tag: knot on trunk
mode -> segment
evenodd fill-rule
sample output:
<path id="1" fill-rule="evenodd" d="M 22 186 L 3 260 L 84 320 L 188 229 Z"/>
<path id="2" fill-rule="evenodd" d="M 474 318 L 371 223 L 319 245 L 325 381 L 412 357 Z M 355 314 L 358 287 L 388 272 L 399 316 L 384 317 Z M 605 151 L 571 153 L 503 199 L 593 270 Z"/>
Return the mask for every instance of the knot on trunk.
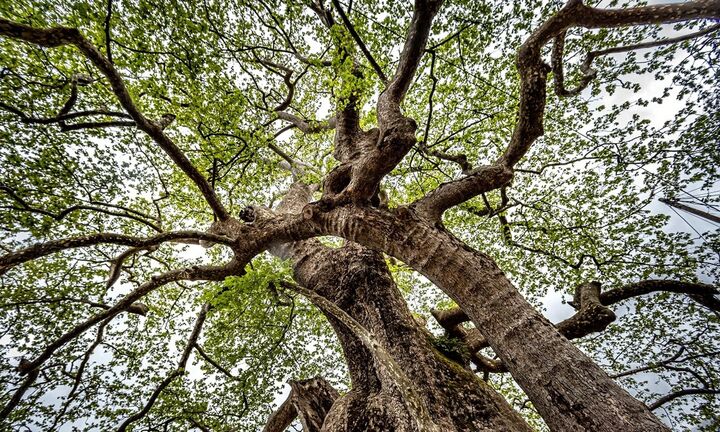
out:
<path id="1" fill-rule="evenodd" d="M 570 303 L 577 311 L 575 315 L 568 319 L 558 324 L 558 330 L 569 339 L 581 337 L 594 332 L 598 332 L 603 330 L 617 318 L 612 310 L 600 302 L 601 285 L 599 282 L 593 281 L 591 282 L 582 284 L 576 287 L 574 298 Z"/>
<path id="2" fill-rule="evenodd" d="M 235 239 L 239 236 L 243 228 L 244 223 L 241 220 L 231 217 L 225 220 L 218 220 L 212 223 L 210 227 L 207 231 L 207 233 L 220 235 Z M 200 240 L 199 244 L 206 248 L 212 247 L 215 243 L 211 241 L 204 240 Z M 254 215 L 255 213 L 256 207 L 247 207 L 253 209 Z"/>
<path id="3" fill-rule="evenodd" d="M 334 169 L 327 175 L 323 185 L 323 197 L 331 198 L 336 196 L 343 192 L 350 182 L 352 178 L 352 166 L 349 164 L 342 164 Z"/>

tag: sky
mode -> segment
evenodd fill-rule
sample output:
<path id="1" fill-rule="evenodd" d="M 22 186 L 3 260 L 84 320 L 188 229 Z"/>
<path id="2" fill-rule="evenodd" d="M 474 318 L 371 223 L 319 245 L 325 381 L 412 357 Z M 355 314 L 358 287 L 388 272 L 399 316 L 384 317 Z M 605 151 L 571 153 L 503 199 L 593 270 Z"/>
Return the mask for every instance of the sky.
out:
<path id="1" fill-rule="evenodd" d="M 717 229 L 717 225 L 696 216 L 680 210 L 675 211 L 665 204 L 656 200 L 650 205 L 650 209 L 653 213 L 669 215 L 670 220 L 666 228 L 668 232 L 686 232 L 697 237 L 697 231 L 701 233 Z M 543 298 L 544 314 L 553 322 L 558 322 L 569 317 L 574 313 L 574 309 L 567 304 L 568 297 L 555 292 L 550 292 Z M 662 109 L 651 103 L 640 115 L 651 119 L 656 123 L 660 125 L 666 120 L 672 119 L 675 112 L 680 106 L 671 96 L 665 103 Z M 656 83 L 652 81 L 644 81 L 645 84 L 641 93 L 631 95 L 620 92 L 612 96 L 612 100 L 603 99 L 603 103 L 618 103 L 624 98 L 647 97 L 655 93 L 662 87 L 663 83 Z M 185 254 L 186 258 L 194 258 L 202 260 L 206 253 L 205 249 L 199 246 L 190 246 Z M 276 398 L 276 404 L 280 403 L 286 398 L 290 387 L 286 385 L 283 390 Z M 45 395 L 44 400 L 50 402 L 61 394 L 61 390 Z M 106 361 L 103 357 L 106 353 L 98 352 L 93 358 L 93 362 L 101 362 Z M 198 367 L 190 367 L 191 375 L 201 374 Z M 117 289 L 121 291 L 130 289 L 130 287 L 119 285 Z M 326 112 L 318 113 L 318 118 L 325 118 Z M 62 430 L 70 430 L 71 426 L 66 424 Z M 328 107 L 324 106 L 322 110 L 327 111 Z M 660 3 L 658 0 L 650 3 Z M 692 186 L 687 190 L 692 191 Z M 669 30 L 666 34 L 672 34 Z"/>

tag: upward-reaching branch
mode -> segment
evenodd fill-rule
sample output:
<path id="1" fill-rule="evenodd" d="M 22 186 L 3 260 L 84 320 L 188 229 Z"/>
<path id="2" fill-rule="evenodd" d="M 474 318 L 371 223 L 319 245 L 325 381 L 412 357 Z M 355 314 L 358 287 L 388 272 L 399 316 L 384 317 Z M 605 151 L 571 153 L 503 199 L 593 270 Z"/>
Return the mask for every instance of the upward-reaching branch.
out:
<path id="1" fill-rule="evenodd" d="M 369 202 L 378 192 L 379 184 L 384 177 L 395 168 L 416 142 L 415 132 L 417 128 L 415 121 L 403 115 L 400 109 L 400 105 L 406 94 L 414 77 L 426 46 L 433 20 L 443 2 L 439 0 L 417 0 L 404 47 L 401 54 L 398 67 L 392 79 L 378 99 L 377 108 L 378 128 L 363 133 L 359 128 L 356 101 L 352 100 L 338 113 L 335 144 L 335 155 L 343 164 L 331 172 L 326 178 L 324 196 L 328 201 L 337 204 L 348 202 Z"/>
<path id="2" fill-rule="evenodd" d="M 420 399 L 404 371 L 399 366 L 389 353 L 378 343 L 369 331 L 335 304 L 314 292 L 298 285 L 286 282 L 280 282 L 285 288 L 299 293 L 305 296 L 324 312 L 335 318 L 359 339 L 363 346 L 371 352 L 378 368 L 397 389 L 402 396 L 407 410 L 413 414 L 418 430 L 430 432 L 437 432 L 441 430 L 432 419 L 424 402 Z"/>
<path id="3" fill-rule="evenodd" d="M 442 0 L 416 0 L 412 19 L 397 68 L 387 87 L 378 100 L 378 122 L 382 125 L 385 120 L 389 120 L 393 114 L 400 115 L 399 106 L 409 89 L 423 55 L 432 25 L 433 19 L 442 5 Z"/>
<path id="4" fill-rule="evenodd" d="M 387 83 L 387 78 L 379 65 L 374 58 L 349 19 L 342 8 L 338 0 L 331 0 L 334 6 L 340 16 L 343 23 L 370 64 L 382 82 L 385 84 Z"/>
<path id="5" fill-rule="evenodd" d="M 551 69 L 541 58 L 541 49 L 552 39 L 573 27 L 600 28 L 667 23 L 703 18 L 720 17 L 720 1 L 716 0 L 694 1 L 682 3 L 663 4 L 623 9 L 603 9 L 586 6 L 579 0 L 569 0 L 561 10 L 533 33 L 519 49 L 517 60 L 517 65 L 521 80 L 521 94 L 516 125 L 510 143 L 498 162 L 512 168 L 526 153 L 534 141 L 543 134 L 543 123 L 546 98 L 546 88 L 547 76 Z"/>
<path id="6" fill-rule="evenodd" d="M 419 214 L 430 221 L 438 221 L 446 209 L 462 203 L 480 194 L 503 186 L 511 180 L 515 165 L 522 159 L 536 139 L 544 133 L 543 125 L 546 100 L 546 83 L 551 67 L 544 62 L 541 56 L 541 50 L 550 41 L 556 38 L 555 59 L 561 55 L 564 32 L 573 27 L 600 28 L 676 22 L 700 18 L 720 18 L 720 0 L 693 1 L 677 4 L 665 4 L 623 9 L 600 9 L 584 5 L 581 0 L 569 0 L 561 10 L 533 33 L 518 50 L 517 63 L 521 87 L 517 119 L 509 144 L 501 156 L 491 165 L 477 168 L 473 173 L 458 180 L 443 184 L 420 200 L 413 204 Z"/>
<path id="7" fill-rule="evenodd" d="M 323 377 L 316 377 L 310 379 L 290 382 L 291 391 L 286 400 L 269 418 L 262 432 L 283 432 L 288 428 L 295 418 L 299 417 L 303 432 L 320 432 L 326 417 L 335 400 L 339 397 L 339 393 Z"/>
<path id="8" fill-rule="evenodd" d="M 170 157 L 173 161 L 198 187 L 215 214 L 221 220 L 229 219 L 229 214 L 218 198 L 213 189 L 202 174 L 196 169 L 178 146 L 164 133 L 162 124 L 147 119 L 136 106 L 115 66 L 76 29 L 64 27 L 44 28 L 36 28 L 0 18 L 0 35 L 20 40 L 44 47 L 55 47 L 67 45 L 73 45 L 80 51 L 105 75 L 111 85 L 113 91 L 121 105 L 135 122 L 137 127 L 149 135 Z"/>
<path id="9" fill-rule="evenodd" d="M 715 297 L 720 291 L 716 287 L 707 284 L 668 280 L 644 280 L 624 285 L 608 291 L 601 292 L 599 282 L 592 282 L 577 286 L 573 301 L 569 303 L 577 310 L 575 315 L 555 325 L 559 332 L 568 339 L 577 339 L 592 333 L 602 331 L 615 320 L 615 316 L 609 306 L 631 298 L 656 292 L 670 292 L 689 295 L 692 299 L 716 312 L 720 311 L 720 302 Z M 452 335 L 462 340 L 473 339 L 471 352 L 488 346 L 488 342 L 482 337 L 477 329 L 466 330 L 460 324 L 471 320 L 467 314 L 459 307 L 442 310 L 433 310 L 432 313 L 438 323 Z"/>

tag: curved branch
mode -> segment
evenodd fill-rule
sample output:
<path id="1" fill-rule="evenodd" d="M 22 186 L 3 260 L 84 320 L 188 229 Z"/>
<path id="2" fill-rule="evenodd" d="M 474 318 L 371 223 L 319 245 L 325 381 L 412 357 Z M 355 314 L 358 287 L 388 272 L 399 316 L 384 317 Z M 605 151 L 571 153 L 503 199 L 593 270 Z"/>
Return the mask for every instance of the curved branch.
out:
<path id="1" fill-rule="evenodd" d="M 647 406 L 651 411 L 659 408 L 663 405 L 672 401 L 678 398 L 690 395 L 703 394 L 711 395 L 720 394 L 720 390 L 716 389 L 700 388 L 694 388 L 690 389 L 685 389 L 671 393 L 658 399 L 658 400 Z"/>
<path id="2" fill-rule="evenodd" d="M 312 291 L 293 283 L 281 281 L 281 285 L 286 289 L 297 292 L 308 298 L 312 303 L 347 327 L 370 352 L 380 371 L 390 380 L 400 393 L 408 411 L 413 414 L 412 418 L 420 430 L 431 432 L 440 432 L 439 428 L 432 419 L 425 404 L 416 393 L 412 384 L 405 373 L 386 350 L 378 343 L 370 332 L 353 318 L 332 302 Z"/>
<path id="3" fill-rule="evenodd" d="M 569 339 L 574 339 L 579 338 L 591 333 L 603 331 L 606 327 L 616 319 L 614 312 L 606 306 L 601 304 L 600 297 L 601 283 L 593 281 L 592 282 L 579 285 L 576 289 L 572 305 L 576 308 L 577 312 L 571 317 L 555 325 L 559 332 Z"/>
<path id="4" fill-rule="evenodd" d="M 669 358 L 643 366 L 625 371 L 617 374 L 611 375 L 611 378 L 619 378 L 663 367 L 675 370 L 680 369 L 678 368 L 669 367 L 670 364 L 675 363 L 681 363 L 700 358 L 715 357 L 720 355 L 720 351 L 709 352 L 690 355 L 680 358 L 680 357 L 685 351 L 685 346 L 681 346 L 679 350 L 674 355 Z"/>
<path id="5" fill-rule="evenodd" d="M 236 381 L 240 379 L 234 375 L 229 371 L 214 360 L 203 350 L 199 343 L 195 343 L 194 347 L 200 356 L 207 362 L 224 375 L 230 379 Z"/>
<path id="6" fill-rule="evenodd" d="M 201 332 L 209 310 L 211 306 L 207 303 L 200 308 L 195 324 L 186 344 L 177 367 L 158 385 L 142 409 L 125 420 L 118 429 L 118 432 L 123 432 L 133 423 L 144 417 L 152 408 L 157 399 L 167 386 L 171 384 L 174 379 L 185 374 L 185 370 L 191 353 L 196 344 Z"/>
<path id="7" fill-rule="evenodd" d="M 83 122 L 67 125 L 61 125 L 60 130 L 64 132 L 87 129 L 97 129 L 119 127 L 133 127 L 137 124 L 133 121 L 107 121 L 105 122 Z"/>
<path id="8" fill-rule="evenodd" d="M 184 280 L 199 280 L 222 281 L 226 276 L 243 274 L 243 265 L 237 261 L 233 260 L 223 266 L 197 266 L 175 270 L 155 276 L 128 294 L 110 308 L 87 319 L 70 330 L 48 345 L 34 360 L 30 361 L 23 359 L 18 367 L 20 374 L 29 376 L 22 385 L 28 389 L 37 377 L 41 366 L 59 349 L 69 342 L 80 336 L 91 327 L 104 321 L 109 320 L 132 307 L 140 299 L 156 289 L 169 283 Z M 21 393 L 16 399 L 14 398 L 3 408 L 2 412 L 6 417 L 17 404 L 22 396 Z M 183 362 L 187 362 L 192 345 L 183 352 Z"/>
<path id="9" fill-rule="evenodd" d="M 286 430 L 292 423 L 298 415 L 297 410 L 293 402 L 295 396 L 293 390 L 291 390 L 288 396 L 285 400 L 269 417 L 265 426 L 261 432 L 285 432 Z"/>
<path id="10" fill-rule="evenodd" d="M 229 218 L 229 214 L 216 195 L 214 190 L 203 176 L 192 164 L 182 151 L 163 131 L 163 125 L 149 120 L 141 113 L 134 103 L 120 75 L 113 64 L 104 56 L 75 28 L 58 27 L 52 28 L 36 28 L 0 18 L 0 34 L 9 37 L 45 47 L 56 47 L 66 45 L 73 45 L 87 57 L 108 79 L 114 92 L 120 103 L 137 125 L 139 129 L 145 132 L 164 150 L 181 170 L 195 183 L 218 218 L 224 220 Z"/>
<path id="11" fill-rule="evenodd" d="M 567 90 L 564 83 L 563 58 L 565 31 L 555 37 L 553 48 L 552 63 L 554 78 L 555 91 L 559 96 L 564 97 L 576 95 L 586 88 L 596 75 L 596 71 L 592 67 L 593 61 L 600 56 L 656 47 L 681 42 L 712 33 L 716 31 L 720 30 L 720 23 L 696 32 L 676 37 L 624 46 L 614 47 L 601 50 L 592 51 L 588 53 L 580 67 L 583 74 L 580 82 L 574 89 Z"/>
<path id="12" fill-rule="evenodd" d="M 719 302 L 714 296 L 719 292 L 715 287 L 705 284 L 665 280 L 646 280 L 633 283 L 605 292 L 600 292 L 600 283 L 594 282 L 578 285 L 572 304 L 578 311 L 575 315 L 555 325 L 559 332 L 569 339 L 576 339 L 592 333 L 604 330 L 609 324 L 615 320 L 615 315 L 607 306 L 611 305 L 630 298 L 654 292 L 663 291 L 685 294 L 714 310 Z M 471 320 L 459 306 L 445 310 L 431 310 L 432 314 L 436 320 L 451 336 L 456 337 L 465 343 L 471 354 L 490 345 L 481 335 L 478 329 L 465 329 L 461 324 Z"/>
<path id="13" fill-rule="evenodd" d="M 145 238 L 113 233 L 101 233 L 56 240 L 35 244 L 26 248 L 0 256 L 0 276 L 16 265 L 68 249 L 91 246 L 101 244 L 112 244 L 145 248 L 158 245 L 165 242 L 189 240 L 204 241 L 229 245 L 233 245 L 234 241 L 224 236 L 197 231 L 177 231 L 159 234 L 155 236 Z"/>
<path id="14" fill-rule="evenodd" d="M 570 0 L 560 11 L 532 34 L 518 51 L 517 65 L 521 81 L 521 92 L 516 124 L 510 142 L 504 152 L 493 165 L 479 168 L 473 173 L 459 180 L 443 184 L 424 198 L 418 201 L 416 205 L 422 216 L 434 222 L 438 220 L 446 209 L 459 204 L 491 188 L 495 189 L 510 181 L 514 167 L 527 152 L 534 141 L 544 133 L 543 123 L 546 100 L 546 88 L 547 76 L 551 69 L 541 58 L 541 48 L 551 40 L 556 39 L 552 57 L 560 83 L 563 79 L 560 64 L 566 30 L 573 27 L 599 28 L 674 22 L 699 18 L 720 17 L 720 1 L 695 1 L 679 4 L 666 4 L 624 9 L 599 9 L 586 6 L 579 0 Z M 498 179 L 487 178 L 491 171 L 502 172 Z"/>
<path id="15" fill-rule="evenodd" d="M 74 339 L 96 324 L 104 320 L 115 316 L 131 307 L 138 300 L 156 289 L 169 283 L 184 280 L 205 280 L 220 281 L 231 274 L 239 274 L 242 270 L 242 266 L 236 261 L 232 261 L 223 266 L 197 266 L 174 270 L 155 276 L 128 294 L 112 307 L 91 317 L 64 334 L 49 345 L 32 361 L 25 362 L 19 368 L 21 373 L 25 374 L 37 368 L 51 357 L 53 353 L 70 341 Z"/>
<path id="16" fill-rule="evenodd" d="M 610 305 L 634 297 L 660 291 L 686 294 L 696 301 L 716 312 L 720 312 L 720 301 L 715 296 L 720 294 L 720 290 L 716 287 L 708 284 L 687 282 L 668 280 L 645 280 L 626 285 L 600 294 L 600 300 L 603 305 Z"/>
<path id="17" fill-rule="evenodd" d="M 304 133 L 309 134 L 335 129 L 336 118 L 332 117 L 323 121 L 307 121 L 293 114 L 283 111 L 277 111 L 276 114 L 278 118 L 287 122 L 288 122 Z"/>
<path id="18" fill-rule="evenodd" d="M 558 13 L 547 21 L 528 38 L 518 51 L 517 65 L 521 80 L 521 93 L 517 120 L 510 143 L 497 162 L 511 168 L 525 155 L 534 141 L 544 133 L 543 123 L 546 100 L 546 88 L 547 76 L 551 69 L 541 58 L 541 50 L 551 40 L 559 36 L 561 41 L 563 32 L 572 27 L 600 28 L 667 23 L 703 18 L 720 17 L 720 1 L 693 1 L 676 4 L 662 4 L 622 9 L 602 9 L 585 6 L 581 0 L 570 0 Z"/>
<path id="19" fill-rule="evenodd" d="M 69 297 L 54 297 L 54 298 L 30 300 L 6 303 L 0 304 L 0 309 L 36 304 L 48 304 L 64 302 L 72 302 L 85 304 L 102 309 L 109 309 L 112 307 L 106 304 L 85 299 Z M 148 313 L 148 308 L 144 303 L 133 303 L 127 310 L 126 312 L 144 316 Z"/>
<path id="20" fill-rule="evenodd" d="M 0 108 L 17 116 L 20 118 L 20 122 L 26 124 L 50 124 L 61 123 L 61 130 L 72 130 L 70 129 L 62 129 L 74 126 L 75 125 L 62 125 L 65 121 L 83 117 L 102 116 L 124 118 L 130 118 L 129 114 L 114 111 L 100 110 L 91 110 L 79 111 L 71 113 L 63 112 L 65 108 L 57 115 L 53 117 L 43 118 L 30 116 L 21 110 L 3 102 L 0 102 Z M 130 122 L 134 126 L 134 122 Z M 67 102 L 65 106 L 67 107 Z"/>
<path id="21" fill-rule="evenodd" d="M 148 250 L 148 253 L 157 250 L 157 246 L 148 246 L 146 247 L 133 247 L 128 249 L 117 257 L 112 260 L 110 268 L 109 273 L 108 279 L 106 283 L 106 288 L 109 288 L 119 279 L 124 261 L 128 258 L 144 250 Z"/>
<path id="22" fill-rule="evenodd" d="M 478 195 L 498 189 L 508 184 L 513 176 L 513 171 L 505 166 L 497 164 L 482 166 L 474 169 L 466 176 L 460 179 L 442 184 L 432 191 L 411 205 L 418 215 L 433 223 L 440 221 L 443 213 L 448 209 L 463 203 Z"/>
<path id="23" fill-rule="evenodd" d="M 299 417 L 303 432 L 320 432 L 326 416 L 340 394 L 323 377 L 315 377 L 310 379 L 297 381 L 290 381 L 291 391 L 286 400 L 272 413 L 262 432 L 282 432 L 286 430 L 295 418 Z"/>
<path id="24" fill-rule="evenodd" d="M 71 213 L 82 210 L 94 211 L 112 216 L 125 217 L 134 220 L 147 226 L 158 232 L 162 232 L 162 228 L 158 225 L 145 219 L 147 215 L 143 215 L 136 211 L 119 206 L 96 202 L 94 203 L 105 205 L 111 207 L 118 207 L 125 211 L 119 212 L 102 208 L 95 205 L 88 205 L 82 204 L 74 205 L 55 213 L 45 209 L 31 206 L 11 188 L 4 184 L 0 183 L 0 190 L 4 191 L 9 196 L 21 207 L 14 210 L 23 211 L 44 215 L 52 218 L 57 221 L 61 221 Z"/>

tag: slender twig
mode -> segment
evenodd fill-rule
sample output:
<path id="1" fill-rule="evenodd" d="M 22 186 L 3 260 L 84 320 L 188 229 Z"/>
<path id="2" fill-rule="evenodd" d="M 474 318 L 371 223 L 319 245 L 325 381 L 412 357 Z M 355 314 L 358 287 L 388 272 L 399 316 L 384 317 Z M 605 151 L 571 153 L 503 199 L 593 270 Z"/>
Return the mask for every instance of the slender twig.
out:
<path id="1" fill-rule="evenodd" d="M 379 65 L 374 58 L 349 19 L 342 8 L 338 0 L 331 0 L 340 17 L 344 25 L 357 44 L 379 78 L 386 85 L 388 81 L 387 77 L 384 73 Z"/>

